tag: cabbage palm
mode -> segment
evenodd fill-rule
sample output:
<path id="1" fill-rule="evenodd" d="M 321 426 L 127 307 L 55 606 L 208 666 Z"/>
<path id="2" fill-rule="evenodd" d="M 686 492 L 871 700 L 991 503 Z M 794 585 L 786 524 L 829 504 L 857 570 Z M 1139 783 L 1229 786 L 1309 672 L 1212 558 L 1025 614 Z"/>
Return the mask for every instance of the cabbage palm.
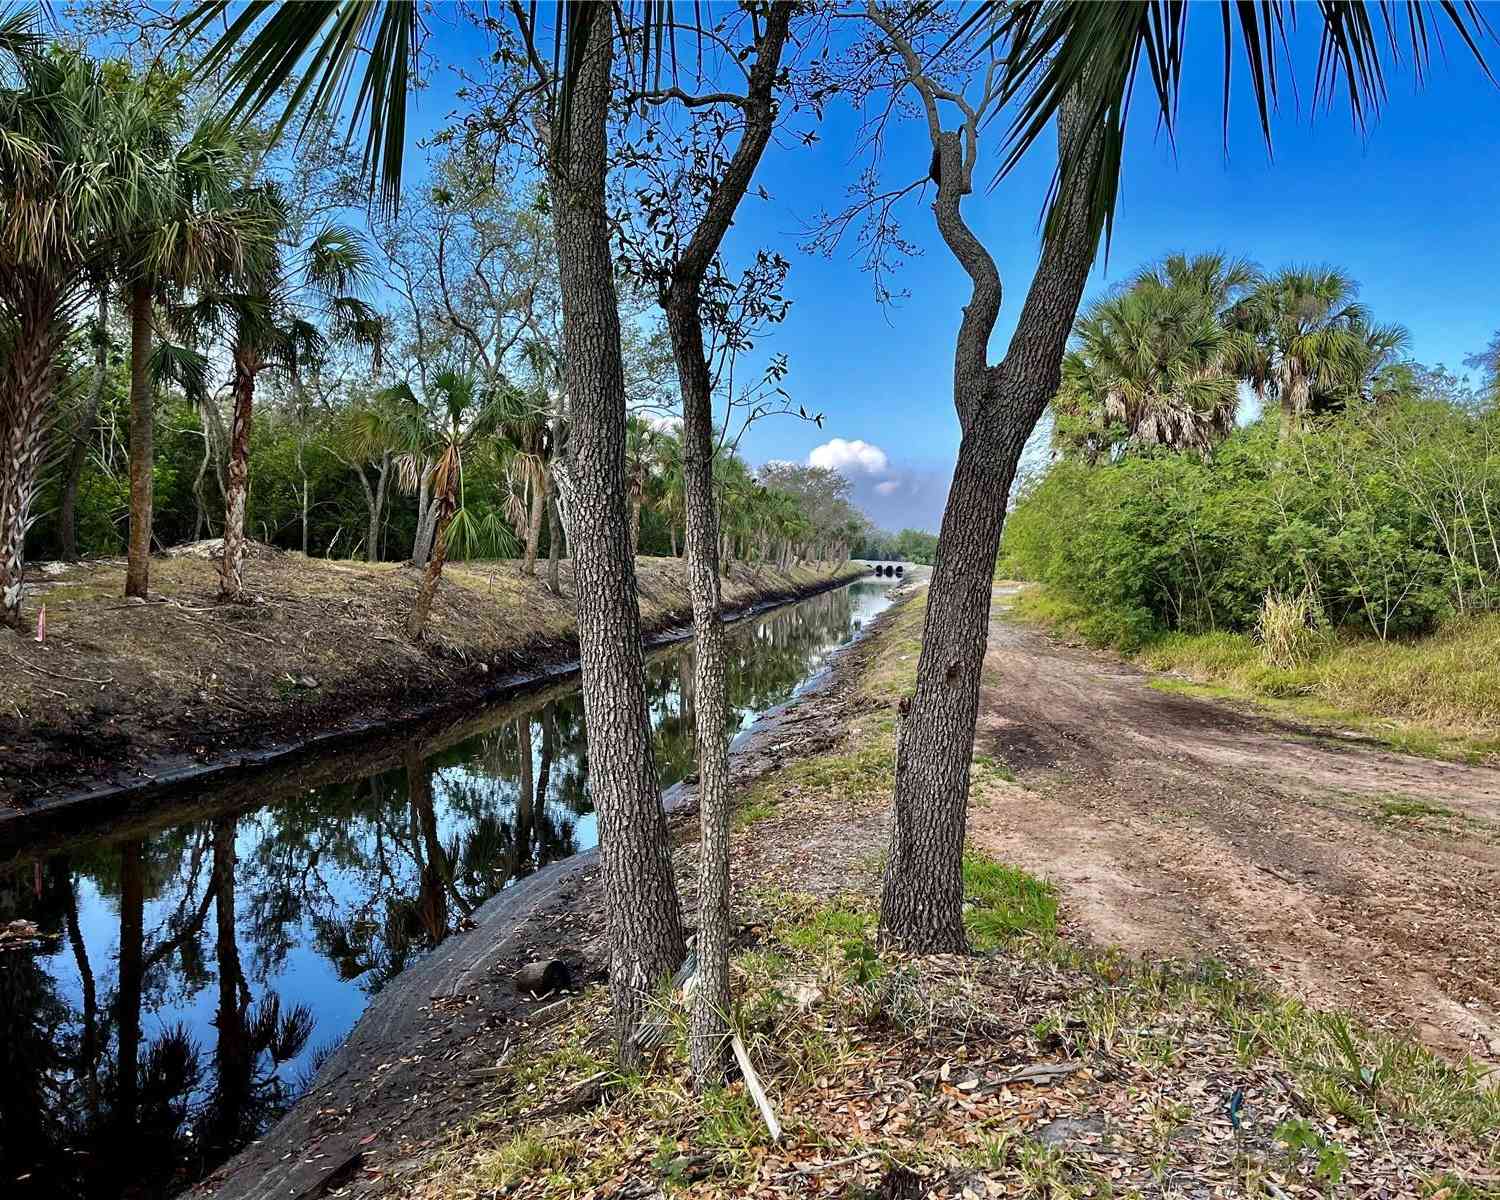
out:
<path id="1" fill-rule="evenodd" d="M 646 503 L 660 451 L 661 432 L 643 417 L 633 414 L 627 417 L 625 445 L 626 488 L 630 514 L 629 529 L 629 542 L 632 555 L 639 555 L 642 510 Z"/>
<path id="2" fill-rule="evenodd" d="M 1055 439 L 1093 459 L 1120 441 L 1142 447 L 1160 446 L 1205 454 L 1233 428 L 1245 336 L 1226 329 L 1220 314 L 1254 278 L 1248 267 L 1211 255 L 1190 259 L 1177 255 L 1142 273 L 1131 287 L 1092 306 L 1075 324 L 1074 346 L 1063 359 L 1059 391 L 1053 402 L 1056 415 Z"/>
<path id="3" fill-rule="evenodd" d="M 218 119 L 202 121 L 183 139 L 187 116 L 182 79 L 154 72 L 144 81 L 129 143 L 152 155 L 158 166 L 137 194 L 135 209 L 119 233 L 116 269 L 122 283 L 131 333 L 130 368 L 130 523 L 125 594 L 144 598 L 148 591 L 152 528 L 153 418 L 151 367 L 157 302 L 198 283 L 241 270 L 247 241 L 257 236 L 258 211 L 244 204 L 236 183 L 244 152 L 237 135 Z"/>
<path id="4" fill-rule="evenodd" d="M 409 491 L 418 488 L 424 470 L 431 469 L 432 502 L 436 511 L 434 544 L 407 622 L 408 637 L 421 639 L 450 546 L 468 552 L 482 548 L 503 552 L 514 548 L 515 543 L 501 522 L 476 518 L 464 505 L 463 478 L 465 459 L 492 442 L 502 428 L 523 418 L 533 405 L 523 394 L 501 383 L 487 392 L 478 377 L 470 372 L 443 371 L 433 378 L 429 399 L 432 420 L 415 404 L 403 410 L 409 413 L 406 437 L 407 448 L 396 460 L 402 483 Z"/>
<path id="5" fill-rule="evenodd" d="M 1336 394 L 1358 388 L 1360 377 L 1370 360 L 1372 324 L 1367 310 L 1357 302 L 1357 284 L 1345 273 L 1333 267 L 1301 267 L 1282 270 L 1259 284 L 1236 317 L 1263 349 L 1264 359 L 1253 380 L 1264 399 L 1277 399 L 1281 412 L 1280 436 L 1285 442 L 1299 432 L 1313 405 L 1314 394 Z"/>
<path id="6" fill-rule="evenodd" d="M 63 47 L 41 48 L 23 36 L 14 17 L 0 16 L 0 51 L 13 61 L 0 82 L 0 335 L 8 344 L 0 370 L 0 623 L 20 627 L 26 529 L 55 399 L 58 353 L 78 322 L 77 310 L 91 275 L 97 277 L 109 258 L 108 251 L 161 172 L 151 145 L 137 141 L 143 94 L 140 82 L 114 69 L 108 71 L 79 51 Z"/>
<path id="7" fill-rule="evenodd" d="M 256 382 L 263 373 L 273 370 L 294 379 L 326 354 L 330 339 L 370 346 L 378 360 L 382 322 L 360 295 L 371 279 L 371 256 L 360 235 L 345 226 L 326 224 L 300 245 L 287 240 L 288 215 L 278 189 L 263 183 L 244 190 L 236 202 L 255 214 L 256 235 L 246 246 L 242 268 L 205 287 L 193 304 L 179 308 L 177 316 L 191 328 L 218 328 L 230 341 L 233 397 L 219 598 L 223 601 L 243 601 L 244 518 L 248 494 L 250 442 Z"/>

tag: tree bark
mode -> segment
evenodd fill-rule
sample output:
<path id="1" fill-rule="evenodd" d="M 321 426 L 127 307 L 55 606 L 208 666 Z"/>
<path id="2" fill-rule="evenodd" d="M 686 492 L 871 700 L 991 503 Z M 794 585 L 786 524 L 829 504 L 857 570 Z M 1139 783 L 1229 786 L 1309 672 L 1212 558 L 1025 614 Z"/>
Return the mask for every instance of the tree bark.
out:
<path id="1" fill-rule="evenodd" d="M 432 550 L 434 534 L 434 514 L 431 493 L 433 474 L 433 469 L 430 464 L 422 472 L 417 494 L 417 525 L 410 562 L 412 566 L 422 566 L 427 563 Z"/>
<path id="2" fill-rule="evenodd" d="M 107 375 L 108 329 L 108 288 L 101 285 L 98 290 L 97 302 L 94 371 L 88 398 L 73 439 L 65 469 L 64 487 L 59 510 L 59 528 L 62 556 L 65 561 L 76 561 L 78 557 L 76 505 L 89 444 L 95 428 Z"/>
<path id="3" fill-rule="evenodd" d="M 528 520 L 528 525 L 522 570 L 522 576 L 535 577 L 536 565 L 544 516 L 548 508 L 550 497 L 550 474 L 543 464 L 537 472 Z"/>
<path id="4" fill-rule="evenodd" d="M 553 596 L 561 596 L 559 569 L 563 537 L 556 497 L 549 486 L 548 509 L 548 527 L 549 545 L 547 585 Z"/>
<path id="5" fill-rule="evenodd" d="M 609 984 L 619 1056 L 627 1066 L 639 1061 L 638 1035 L 652 994 L 683 961 L 685 944 L 648 715 L 636 580 L 625 501 L 625 392 L 618 310 L 605 191 L 612 38 L 610 5 L 590 5 L 578 9 L 569 36 L 586 39 L 566 129 L 558 129 L 548 165 L 554 202 L 564 327 L 564 374 L 572 406 L 567 520 L 574 571 L 584 706 L 590 746 L 591 793 L 599 815 L 600 855 L 611 956 Z"/>
<path id="6" fill-rule="evenodd" d="M 705 356 L 701 300 L 702 284 L 769 141 L 775 118 L 773 91 L 794 5 L 782 2 L 773 5 L 760 38 L 746 93 L 744 133 L 697 226 L 673 268 L 660 300 L 666 313 L 683 404 L 684 545 L 692 600 L 695 643 L 695 725 L 699 769 L 698 798 L 700 818 L 698 965 L 690 1028 L 691 1065 L 700 1086 L 722 1083 L 730 1028 L 729 951 L 730 927 L 728 713 L 719 554 L 720 526 L 713 479 L 715 448 L 711 373 Z M 639 500 L 633 517 L 638 535 Z"/>
<path id="7" fill-rule="evenodd" d="M 63 331 L 57 319 L 58 292 L 50 286 L 40 285 L 31 290 L 16 317 L 16 339 L 0 381 L 0 507 L 0 623 L 21 630 L 25 559 L 25 539 L 43 456 L 45 418 L 53 400 L 57 356 Z"/>
<path id="8" fill-rule="evenodd" d="M 446 558 L 448 530 L 457 507 L 456 498 L 451 488 L 445 488 L 441 494 L 434 496 L 430 508 L 435 527 L 431 553 L 427 557 L 422 581 L 407 621 L 407 634 L 414 642 L 421 639 Z"/>
<path id="9" fill-rule="evenodd" d="M 969 775 L 994 571 L 1009 493 L 1024 444 L 1057 386 L 1063 354 L 1098 242 L 1086 219 L 1088 183 L 1098 162 L 1099 140 L 1082 126 L 1078 106 L 1065 102 L 1058 123 L 1064 153 L 1089 156 L 1067 201 L 1065 226 L 1044 251 L 1005 357 L 995 368 L 986 365 L 985 350 L 999 312 L 1002 288 L 992 258 L 962 220 L 958 200 L 968 191 L 958 133 L 940 135 L 941 182 L 934 207 L 944 240 L 971 278 L 972 290 L 955 349 L 954 399 L 963 432 L 955 472 L 943 518 L 929 595 L 915 693 L 903 706 L 898 728 L 892 834 L 882 892 L 880 930 L 882 942 L 918 953 L 963 951 L 967 945 L 962 916 L 962 863 Z"/>
<path id="10" fill-rule="evenodd" d="M 125 595 L 133 597 L 147 598 L 149 586 L 149 558 L 151 549 L 153 494 L 153 430 L 154 408 L 149 377 L 149 362 L 152 345 L 153 291 L 148 281 L 137 281 L 132 285 L 129 298 L 131 333 L 130 423 L 130 514 Z"/>
<path id="11" fill-rule="evenodd" d="M 244 524 L 248 489 L 249 447 L 253 414 L 256 362 L 245 348 L 237 346 L 234 358 L 233 411 L 231 424 L 226 507 L 220 574 L 220 601 L 237 601 L 243 598 L 242 572 L 245 549 Z"/>

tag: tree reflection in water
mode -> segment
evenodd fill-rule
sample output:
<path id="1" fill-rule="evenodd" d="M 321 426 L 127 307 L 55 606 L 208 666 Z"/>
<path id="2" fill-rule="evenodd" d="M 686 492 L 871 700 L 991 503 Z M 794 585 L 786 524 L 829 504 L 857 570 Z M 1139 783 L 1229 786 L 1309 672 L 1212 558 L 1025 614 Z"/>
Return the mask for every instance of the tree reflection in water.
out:
<path id="1" fill-rule="evenodd" d="M 0 870 L 0 921 L 32 920 L 46 937 L 40 952 L 0 952 L 0 1195 L 49 1197 L 149 1197 L 171 1195 L 269 1127 L 297 1097 L 326 1051 L 343 1037 L 371 996 L 508 884 L 595 843 L 581 699 L 572 689 L 498 711 L 490 726 L 451 745 L 399 746 L 398 768 L 308 790 L 266 775 L 262 806 L 216 811 L 200 820 L 77 843 L 67 855 L 30 856 L 22 845 Z M 790 697 L 884 600 L 885 586 L 865 582 L 735 626 L 728 650 L 731 732 Z M 694 767 L 691 648 L 677 646 L 648 660 L 648 695 L 663 786 L 684 778 Z"/>

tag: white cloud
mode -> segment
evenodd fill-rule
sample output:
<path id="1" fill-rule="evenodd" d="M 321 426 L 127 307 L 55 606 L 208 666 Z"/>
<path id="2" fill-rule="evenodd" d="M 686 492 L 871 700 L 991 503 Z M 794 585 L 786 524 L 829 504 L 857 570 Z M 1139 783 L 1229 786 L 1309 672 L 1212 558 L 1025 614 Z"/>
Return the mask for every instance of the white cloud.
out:
<path id="1" fill-rule="evenodd" d="M 885 496 L 889 496 L 895 493 L 900 487 L 900 481 L 896 479 L 891 479 L 878 483 L 874 490 L 881 495 Z"/>
<path id="2" fill-rule="evenodd" d="M 852 440 L 834 438 L 813 449 L 808 456 L 808 465 L 837 471 L 846 475 L 861 473 L 872 476 L 885 474 L 890 466 L 886 452 L 878 446 L 858 439 Z"/>

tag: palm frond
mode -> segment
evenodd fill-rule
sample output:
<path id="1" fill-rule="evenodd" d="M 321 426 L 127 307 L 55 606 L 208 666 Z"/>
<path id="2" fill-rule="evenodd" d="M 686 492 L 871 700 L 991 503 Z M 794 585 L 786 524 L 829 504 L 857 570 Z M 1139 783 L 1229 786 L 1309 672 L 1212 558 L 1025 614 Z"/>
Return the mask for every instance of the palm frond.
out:
<path id="1" fill-rule="evenodd" d="M 278 137 L 300 111 L 303 116 L 300 137 L 314 120 L 343 111 L 359 60 L 364 59 L 363 73 L 350 112 L 351 132 L 365 130 L 364 163 L 372 195 L 378 190 L 382 209 L 394 213 L 398 203 L 405 141 L 406 108 L 424 26 L 415 0 L 306 0 L 288 5 L 256 0 L 240 5 L 234 0 L 204 0 L 177 21 L 178 34 L 189 41 L 205 33 L 214 23 L 228 23 L 199 66 L 200 78 L 225 70 L 224 91 L 237 93 L 232 106 L 240 119 L 253 118 L 287 86 L 292 90 L 274 132 Z"/>
<path id="2" fill-rule="evenodd" d="M 200 406 L 208 402 L 210 394 L 209 379 L 210 362 L 207 356 L 191 347 L 162 340 L 154 343 L 148 362 L 148 374 L 154 386 L 159 387 L 169 383 L 176 384 L 192 404 Z"/>
<path id="3" fill-rule="evenodd" d="M 1210 8 L 1177 0 L 1117 0 L 1111 4 L 1078 0 L 1032 0 L 1012 5 L 990 0 L 962 22 L 954 38 L 1008 42 L 1004 84 L 1006 101 L 1015 104 L 997 180 L 1007 175 L 1046 132 L 1069 97 L 1081 105 L 1081 127 L 1102 138 L 1100 166 L 1087 182 L 1091 231 L 1109 236 L 1116 204 L 1130 102 L 1144 63 L 1160 125 L 1170 136 L 1176 125 L 1191 17 Z M 1473 0 L 1368 4 L 1344 0 L 1325 0 L 1316 10 L 1323 24 L 1314 82 L 1314 103 L 1328 105 L 1342 92 L 1356 126 L 1363 128 L 1377 115 L 1385 99 L 1386 62 L 1409 61 L 1420 82 L 1444 28 L 1453 30 L 1490 79 L 1484 46 L 1495 37 L 1481 6 Z M 1289 0 L 1220 0 L 1225 137 L 1227 142 L 1231 72 L 1236 44 L 1243 54 L 1256 113 L 1267 147 L 1271 145 L 1271 118 L 1279 99 L 1279 69 L 1293 70 L 1289 32 L 1299 12 Z M 1088 160 L 1082 146 L 1064 147 L 1046 204 L 1043 221 L 1049 238 L 1057 236 L 1062 218 L 1058 197 L 1073 194 L 1076 175 Z"/>

